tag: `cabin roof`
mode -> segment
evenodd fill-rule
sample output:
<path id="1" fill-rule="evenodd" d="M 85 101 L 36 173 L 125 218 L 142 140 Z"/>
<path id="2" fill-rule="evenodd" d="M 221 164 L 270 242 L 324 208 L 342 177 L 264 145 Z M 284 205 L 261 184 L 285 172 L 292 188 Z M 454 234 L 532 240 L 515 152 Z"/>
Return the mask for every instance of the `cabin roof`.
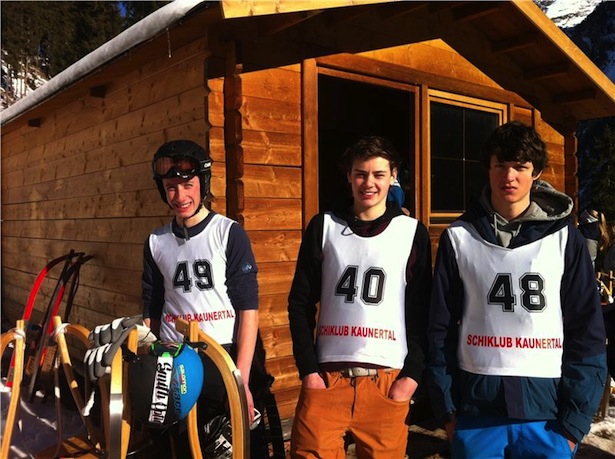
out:
<path id="1" fill-rule="evenodd" d="M 503 88 L 518 94 L 541 112 L 542 118 L 558 129 L 581 120 L 615 116 L 615 84 L 530 0 L 471 2 L 453 2 L 349 0 L 224 0 L 220 2 L 207 2 L 194 0 L 176 0 L 157 11 L 90 54 L 2 113 L 2 126 L 30 111 L 29 117 L 43 116 L 43 106 L 52 107 L 54 103 L 61 103 L 62 93 L 81 84 L 87 78 L 86 86 L 90 91 L 126 66 L 146 61 L 153 48 L 167 45 L 169 28 L 174 30 L 173 43 L 187 42 L 208 27 L 217 27 L 221 39 L 232 39 L 243 45 L 245 59 L 271 66 L 297 62 L 301 59 L 345 52 L 354 53 L 440 38 Z M 292 49 L 272 49 L 288 39 L 296 43 Z M 48 105 L 51 98 L 58 99 Z"/>

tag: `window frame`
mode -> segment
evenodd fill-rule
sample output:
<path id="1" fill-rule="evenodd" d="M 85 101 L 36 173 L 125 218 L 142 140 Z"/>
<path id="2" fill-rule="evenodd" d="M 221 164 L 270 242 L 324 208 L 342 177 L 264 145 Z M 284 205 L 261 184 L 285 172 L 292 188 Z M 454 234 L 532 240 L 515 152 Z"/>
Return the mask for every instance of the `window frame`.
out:
<path id="1" fill-rule="evenodd" d="M 424 207 L 427 211 L 429 225 L 448 224 L 460 216 L 462 212 L 436 212 L 432 211 L 432 183 L 431 179 L 432 163 L 431 138 L 431 103 L 434 102 L 481 111 L 492 113 L 498 116 L 497 124 L 501 125 L 507 122 L 509 109 L 509 105 L 505 103 L 492 101 L 434 89 L 428 89 L 427 93 L 424 113 L 427 130 L 426 134 L 423 138 L 423 144 L 425 170 L 425 183 L 428 187 L 423 194 Z"/>

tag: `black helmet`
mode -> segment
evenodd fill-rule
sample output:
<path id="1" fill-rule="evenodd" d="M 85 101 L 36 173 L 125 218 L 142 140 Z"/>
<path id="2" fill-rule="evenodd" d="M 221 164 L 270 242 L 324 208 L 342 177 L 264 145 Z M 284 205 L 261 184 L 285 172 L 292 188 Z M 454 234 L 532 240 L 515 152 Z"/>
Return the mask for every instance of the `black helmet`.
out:
<path id="1" fill-rule="evenodd" d="M 152 169 L 153 177 L 156 182 L 160 195 L 163 201 L 168 204 L 166 197 L 166 193 L 162 183 L 162 178 L 167 178 L 180 177 L 185 179 L 189 179 L 198 175 L 200 180 L 201 198 L 203 201 L 210 193 L 210 189 L 211 169 L 212 161 L 207 152 L 198 144 L 190 140 L 175 140 L 163 144 L 155 153 L 152 163 Z"/>

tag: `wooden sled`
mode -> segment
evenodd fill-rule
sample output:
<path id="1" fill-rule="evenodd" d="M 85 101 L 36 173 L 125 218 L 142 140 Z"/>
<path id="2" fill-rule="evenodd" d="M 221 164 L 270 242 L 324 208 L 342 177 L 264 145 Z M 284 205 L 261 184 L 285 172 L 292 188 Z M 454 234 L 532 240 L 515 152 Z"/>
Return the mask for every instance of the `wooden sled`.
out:
<path id="1" fill-rule="evenodd" d="M 86 437 L 74 437 L 64 441 L 59 441 L 57 445 L 37 455 L 38 458 L 50 458 L 68 454 L 77 454 L 83 458 L 96 458 L 102 455 L 111 459 L 125 459 L 128 454 L 132 421 L 132 412 L 129 398 L 127 365 L 120 350 L 114 357 L 111 367 L 111 373 L 99 379 L 102 409 L 102 422 L 104 434 L 104 443 L 98 440 L 99 435 L 90 418 L 82 416 L 86 431 Z M 224 348 L 198 328 L 198 323 L 178 320 L 176 327 L 190 342 L 204 344 L 203 351 L 219 369 L 228 395 L 231 415 L 231 424 L 233 439 L 233 459 L 248 459 L 250 455 L 247 402 L 246 395 L 241 374 Z M 21 380 L 24 368 L 24 349 L 25 345 L 24 320 L 19 320 L 16 328 L 2 335 L 2 353 L 11 342 L 15 341 L 13 384 L 8 415 L 2 442 L 2 458 L 7 458 L 21 392 Z M 81 414 L 85 405 L 83 393 L 80 389 L 74 373 L 65 335 L 75 336 L 85 346 L 89 348 L 89 330 L 79 325 L 63 324 L 60 316 L 53 316 L 53 322 L 55 339 L 58 347 L 60 361 L 76 406 Z M 197 405 L 195 404 L 187 418 L 190 447 L 193 459 L 202 459 L 197 420 Z M 136 352 L 137 344 L 137 330 L 132 330 L 127 337 L 127 347 L 132 353 Z M 92 454 L 83 454 L 88 448 L 92 450 Z"/>
<path id="2" fill-rule="evenodd" d="M 250 453 L 247 398 L 241 375 L 235 364 L 225 349 L 218 343 L 199 329 L 198 322 L 188 322 L 179 318 L 176 323 L 176 329 L 185 336 L 191 342 L 197 342 L 206 344 L 204 352 L 214 363 L 220 371 L 228 395 L 231 418 L 233 453 L 233 459 L 249 459 Z M 202 459 L 202 455 L 198 433 L 197 416 L 197 403 L 187 416 L 188 435 L 193 459 Z"/>
<path id="3" fill-rule="evenodd" d="M 122 352 L 116 352 L 111 367 L 111 374 L 99 379 L 99 383 L 102 402 L 102 421 L 104 442 L 97 440 L 100 435 L 90 417 L 83 416 L 82 412 L 85 405 L 84 396 L 75 377 L 65 334 L 76 337 L 86 348 L 90 347 L 89 335 L 90 331 L 81 325 L 63 324 L 60 316 L 53 316 L 54 336 L 58 347 L 59 357 L 72 397 L 84 423 L 86 434 L 82 437 L 75 437 L 65 440 L 59 439 L 57 445 L 37 454 L 37 458 L 53 458 L 70 454 L 76 454 L 82 458 L 98 458 L 104 455 L 110 459 L 124 459 L 128 451 L 132 418 L 131 407 L 128 399 L 127 378 L 126 363 L 123 362 Z M 24 320 L 18 320 L 16 328 L 2 335 L 2 354 L 10 342 L 15 341 L 13 384 L 8 415 L 2 441 L 2 458 L 7 458 L 21 392 L 21 382 L 24 366 L 24 332 L 23 334 Z M 133 330 L 128 334 L 127 345 L 130 350 L 135 351 L 137 346 L 137 331 Z"/>

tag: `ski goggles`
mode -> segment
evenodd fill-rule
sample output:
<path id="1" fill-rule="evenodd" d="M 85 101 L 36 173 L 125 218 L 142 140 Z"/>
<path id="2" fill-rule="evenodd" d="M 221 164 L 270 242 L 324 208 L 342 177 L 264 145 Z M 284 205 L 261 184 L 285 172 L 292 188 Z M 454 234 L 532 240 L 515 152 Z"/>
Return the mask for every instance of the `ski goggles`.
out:
<path id="1" fill-rule="evenodd" d="M 152 163 L 152 170 L 154 178 L 159 179 L 165 179 L 178 177 L 184 179 L 189 179 L 202 172 L 204 172 L 211 167 L 211 160 L 198 161 L 192 157 L 184 156 L 163 156 L 155 159 Z"/>

